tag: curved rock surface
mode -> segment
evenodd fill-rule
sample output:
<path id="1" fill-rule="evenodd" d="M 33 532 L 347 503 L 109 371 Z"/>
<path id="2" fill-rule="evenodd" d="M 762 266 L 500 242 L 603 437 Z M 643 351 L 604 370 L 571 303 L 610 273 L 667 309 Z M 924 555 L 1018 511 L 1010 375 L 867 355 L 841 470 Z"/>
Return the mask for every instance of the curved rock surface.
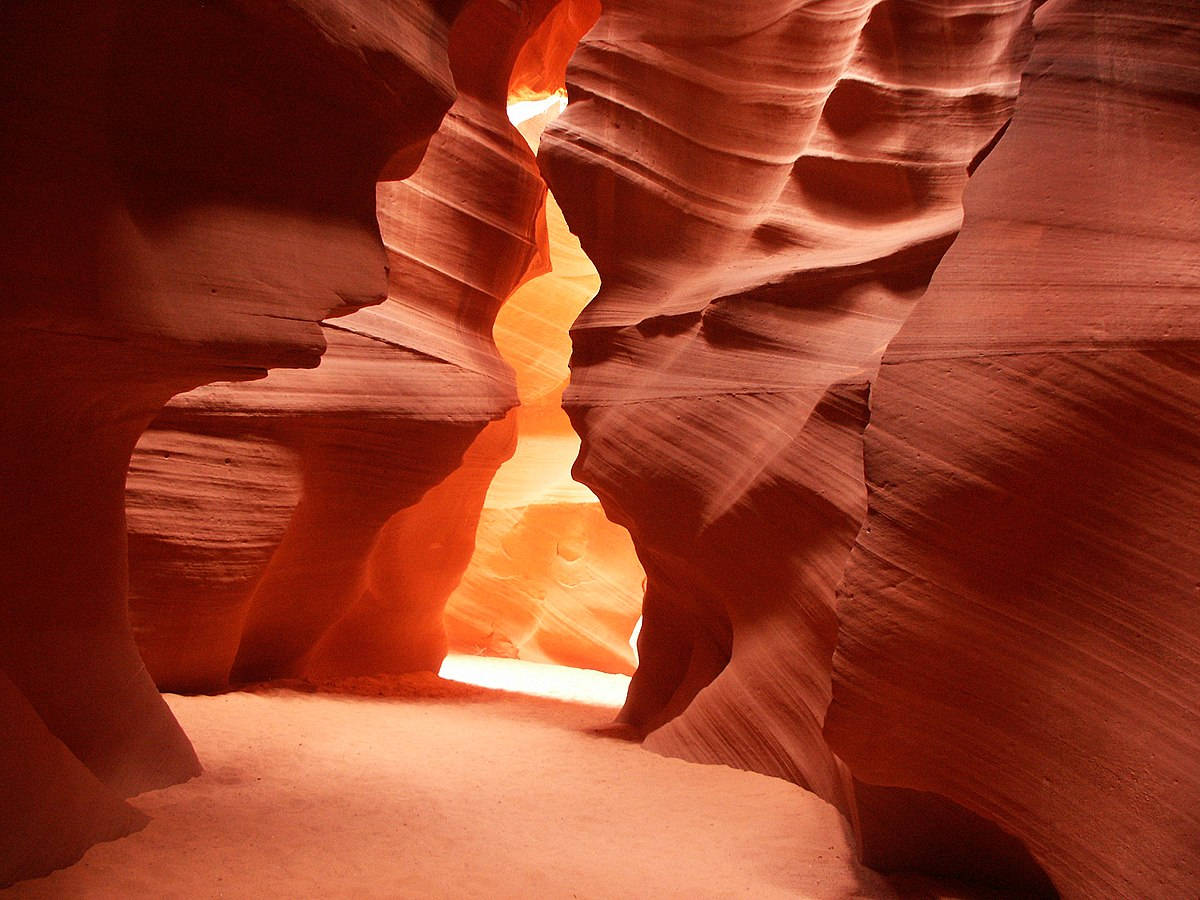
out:
<path id="1" fill-rule="evenodd" d="M 446 49 L 454 2 L 330 0 L 94 3 L 68 0 L 58 3 L 15 2 L 0 8 L 0 106 L 6 126 L 0 140 L 4 351 L 0 358 L 0 646 L 6 729 L 0 735 L 0 767 L 5 774 L 0 813 L 7 827 L 0 883 L 71 862 L 89 842 L 140 827 L 142 819 L 118 798 L 183 780 L 199 772 L 196 756 L 149 678 L 134 643 L 126 608 L 125 474 L 137 437 L 171 395 L 213 380 L 257 378 L 274 366 L 313 366 L 325 346 L 318 320 L 382 300 L 386 283 L 375 211 L 374 182 L 386 163 L 394 178 L 410 173 L 454 97 Z M 10 852 L 13 843 L 49 834 L 58 836 Z"/>
<path id="2" fill-rule="evenodd" d="M 575 471 L 600 496 L 610 517 L 629 528 L 648 575 L 639 663 L 622 719 L 650 734 L 646 745 L 665 753 L 742 766 L 795 780 L 850 813 L 849 782 L 821 736 L 837 627 L 834 590 L 865 510 L 860 433 L 866 421 L 866 381 L 958 230 L 968 166 L 1010 115 L 1028 45 L 1029 4 L 867 3 L 637 3 L 613 0 L 570 64 L 568 112 L 546 133 L 541 158 L 549 183 L 602 279 L 602 291 L 577 321 L 567 408 L 584 444 Z"/>
<path id="3" fill-rule="evenodd" d="M 1138 4 L 1051 0 L 1036 13 L 1036 41 L 1011 127 L 970 182 L 963 233 L 942 263 L 926 296 L 889 347 L 875 388 L 865 450 L 870 511 L 842 585 L 841 622 L 827 732 L 833 747 L 863 781 L 936 792 L 999 823 L 1024 841 L 1066 897 L 1185 897 L 1200 884 L 1200 503 L 1200 165 L 1200 11 L 1185 1 Z"/>
<path id="4" fill-rule="evenodd" d="M 307 674 L 369 674 L 437 668 L 446 647 L 438 620 L 447 595 L 465 568 L 481 496 L 477 485 L 511 453 L 510 440 L 493 430 L 476 443 L 460 476 L 419 505 L 423 495 L 457 469 L 479 432 L 517 402 L 512 372 L 497 352 L 490 333 L 497 310 L 519 281 L 547 267 L 543 206 L 545 189 L 533 156 L 505 113 L 511 77 L 530 78 L 519 58 L 531 40 L 552 52 L 542 27 L 557 8 L 556 0 L 509 3 L 474 0 L 457 19 L 450 35 L 450 62 L 459 95 L 414 176 L 378 185 L 378 215 L 388 253 L 390 295 L 382 305 L 322 324 L 329 348 L 315 372 L 275 372 L 258 383 L 208 386 L 175 399 L 143 439 L 130 481 L 134 551 L 132 609 L 140 645 L 160 687 L 208 691 L 235 682 Z M 181 490 L 205 515 L 168 519 L 160 513 Z M 228 544 L 240 548 L 243 567 L 228 566 Z M 421 537 L 407 548 L 396 543 L 400 535 Z M 214 583 L 209 570 L 216 566 L 226 577 Z M 202 482 L 205 470 L 225 476 Z"/>
<path id="5" fill-rule="evenodd" d="M 445 627 L 451 651 L 518 657 L 527 660 L 626 674 L 635 669 L 630 637 L 641 611 L 644 576 L 627 531 L 607 519 L 596 496 L 570 477 L 580 442 L 561 406 L 571 350 L 568 327 L 600 287 L 598 276 L 567 227 L 553 196 L 546 197 L 551 271 L 525 283 L 510 297 L 498 315 L 494 334 L 501 353 L 514 367 L 521 404 L 512 415 L 517 438 L 512 457 L 499 468 L 484 500 L 471 563 L 445 606 Z"/>
<path id="6" fill-rule="evenodd" d="M 604 282 L 576 325 L 567 409 L 583 440 L 575 471 L 632 536 L 647 576 L 640 664 L 620 719 L 659 752 L 779 774 L 816 792 L 850 819 L 866 862 L 883 869 L 924 869 L 1073 897 L 1191 897 L 1200 878 L 1200 506 L 1200 215 L 1200 10 L 1186 0 L 821 0 L 611 0 L 570 66 L 571 107 L 546 138 L 540 164 Z M 441 604 L 468 571 L 449 616 L 455 641 L 619 668 L 630 663 L 616 639 L 632 617 L 632 573 L 574 624 L 484 583 L 534 562 L 548 597 L 608 576 L 609 560 L 579 562 L 604 524 L 578 488 L 531 486 L 544 458 L 564 456 L 560 365 L 530 345 L 516 379 L 492 342 L 493 319 L 513 288 L 554 264 L 538 165 L 504 115 L 507 100 L 553 94 L 574 38 L 600 10 L 595 0 L 64 0 L 0 4 L 0 270 L 6 295 L 0 310 L 0 700 L 0 884 L 46 871 L 146 822 L 123 798 L 195 775 L 199 762 L 153 683 L 194 691 L 280 674 L 321 678 L 434 668 L 447 648 Z M 564 311 L 514 304 L 511 337 L 527 340 Z M 526 454 L 485 498 L 523 430 Z"/>

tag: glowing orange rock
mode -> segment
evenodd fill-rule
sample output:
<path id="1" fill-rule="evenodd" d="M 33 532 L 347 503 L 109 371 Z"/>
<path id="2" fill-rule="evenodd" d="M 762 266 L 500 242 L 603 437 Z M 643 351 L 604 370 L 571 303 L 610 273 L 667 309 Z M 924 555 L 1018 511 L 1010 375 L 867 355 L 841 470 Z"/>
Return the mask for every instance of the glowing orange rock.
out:
<path id="1" fill-rule="evenodd" d="M 518 656 L 523 659 L 626 674 L 634 669 L 628 638 L 640 613 L 644 575 L 626 531 L 607 519 L 595 495 L 569 476 L 580 443 L 560 405 L 571 348 L 567 328 L 599 288 L 599 280 L 551 196 L 547 201 L 551 271 L 522 285 L 501 309 L 494 332 L 499 350 L 514 367 L 521 404 L 513 420 L 519 434 L 513 456 L 500 467 L 484 502 L 472 561 L 446 607 L 446 630 L 452 651 Z"/>
<path id="2" fill-rule="evenodd" d="M 476 529 L 484 497 L 499 465 L 512 454 L 516 437 L 510 416 L 488 424 L 472 441 L 454 471 L 427 491 L 419 501 L 391 517 L 379 532 L 367 561 L 360 593 L 355 602 L 336 624 L 328 629 L 306 658 L 304 673 L 318 678 L 438 670 L 447 648 L 443 616 L 446 600 L 461 578 L 474 550 Z"/>
<path id="3" fill-rule="evenodd" d="M 449 57 L 459 95 L 413 177 L 378 185 L 378 217 L 388 251 L 389 295 L 386 303 L 322 325 L 329 349 L 315 372 L 277 372 L 254 384 L 208 386 L 176 399 L 147 435 L 130 479 L 135 550 L 132 610 L 141 647 L 160 686 L 212 690 L 230 682 L 294 675 L 437 669 L 446 642 L 432 623 L 466 563 L 461 551 L 477 520 L 449 488 L 426 494 L 462 465 L 468 469 L 452 481 L 478 500 L 477 479 L 507 458 L 509 441 L 495 430 L 472 446 L 477 435 L 516 402 L 512 372 L 496 351 L 491 334 L 495 312 L 518 282 L 546 266 L 545 231 L 541 211 L 545 189 L 532 154 L 505 114 L 509 82 L 518 55 L 556 5 L 556 0 L 512 4 L 475 0 L 456 20 L 449 37 Z M 157 513 L 190 490 L 195 507 L 216 514 L 233 491 L 224 539 L 215 539 L 203 516 L 169 518 Z M 225 563 L 229 546 L 238 547 L 237 567 Z M 416 541 L 408 548 L 396 545 L 399 534 Z M 205 471 L 222 477 L 202 484 Z M 485 447 L 500 454 L 484 460 Z"/>

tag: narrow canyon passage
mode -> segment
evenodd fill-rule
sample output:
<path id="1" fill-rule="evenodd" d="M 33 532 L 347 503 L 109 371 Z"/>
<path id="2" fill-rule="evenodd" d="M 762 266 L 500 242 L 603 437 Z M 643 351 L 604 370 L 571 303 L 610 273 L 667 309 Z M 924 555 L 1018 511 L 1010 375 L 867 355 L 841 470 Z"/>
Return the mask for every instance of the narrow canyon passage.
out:
<path id="1" fill-rule="evenodd" d="M 507 431 L 515 437 L 512 455 L 499 466 L 483 500 L 471 558 L 459 584 L 446 601 L 445 624 L 450 652 L 507 657 L 629 675 L 635 665 L 630 637 L 640 616 L 645 577 L 627 530 L 607 520 L 598 498 L 570 474 L 581 444 L 562 406 L 572 348 L 569 328 L 600 288 L 600 278 L 567 224 L 552 193 L 545 199 L 546 270 L 525 281 L 508 297 L 498 313 L 492 335 L 501 356 L 514 369 L 519 405 L 481 434 L 476 444 L 495 443 L 495 433 Z M 510 98 L 509 117 L 536 153 L 542 130 L 567 107 L 564 94 Z"/>
<path id="2" fill-rule="evenodd" d="M 1020 898 L 1194 900 L 1200 893 L 1200 7 L 1195 0 L 715 0 L 21 0 L 0 4 L 0 336 L 0 898 L 54 898 Z"/>

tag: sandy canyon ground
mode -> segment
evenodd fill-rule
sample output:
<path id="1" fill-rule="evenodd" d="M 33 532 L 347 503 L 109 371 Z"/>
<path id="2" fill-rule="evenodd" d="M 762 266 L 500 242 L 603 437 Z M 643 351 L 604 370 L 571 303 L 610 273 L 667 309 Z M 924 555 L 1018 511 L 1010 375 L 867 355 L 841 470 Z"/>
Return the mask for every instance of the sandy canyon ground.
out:
<path id="1" fill-rule="evenodd" d="M 0 891 L 4 900 L 20 898 L 683 898 L 983 897 L 929 882 L 889 881 L 855 863 L 843 819 L 827 804 L 791 784 L 753 773 L 662 758 L 605 731 L 613 706 L 534 697 L 445 681 L 431 675 L 389 679 L 357 679 L 322 685 L 296 683 L 216 696 L 168 696 L 168 702 L 194 742 L 206 769 L 204 775 L 188 783 L 142 795 L 133 802 L 153 818 L 146 829 L 126 839 L 94 846 L 74 867 Z M 619 703 L 619 683 L 593 672 L 595 685 Z"/>

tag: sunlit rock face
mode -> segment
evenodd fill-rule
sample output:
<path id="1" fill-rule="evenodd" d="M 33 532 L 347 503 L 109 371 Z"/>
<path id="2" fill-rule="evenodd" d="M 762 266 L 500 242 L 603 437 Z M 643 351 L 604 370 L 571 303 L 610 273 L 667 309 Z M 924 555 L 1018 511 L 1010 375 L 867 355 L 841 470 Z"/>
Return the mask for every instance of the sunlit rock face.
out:
<path id="1" fill-rule="evenodd" d="M 1126 4 L 1054 0 L 1037 11 L 1035 44 L 1011 127 L 969 183 L 963 234 L 944 259 L 926 296 L 885 353 L 865 438 L 870 512 L 845 576 L 827 736 L 862 781 L 936 792 L 977 811 L 1023 839 L 1066 897 L 1180 897 L 1194 895 L 1200 874 L 1200 655 L 1200 503 L 1200 167 L 1196 166 L 1200 115 L 1200 12 L 1192 2 Z M 884 839 L 864 812 L 868 840 Z"/>
<path id="2" fill-rule="evenodd" d="M 649 576 L 639 667 L 623 715 L 658 751 L 779 773 L 811 788 L 848 812 L 869 863 L 886 868 L 939 870 L 1022 887 L 1074 896 L 1186 896 L 1197 880 L 1197 558 L 1196 257 L 1197 7 L 1177 2 L 1127 6 L 1051 0 L 1031 19 L 1029 5 L 793 4 L 705 7 L 611 3 L 570 67 L 571 106 L 543 141 L 542 168 L 604 284 L 577 324 L 567 407 L 584 440 L 577 471 L 632 534 Z M 968 228 L 947 258 L 967 173 L 982 162 L 968 196 Z M 1017 118 L 998 142 L 989 143 L 1011 114 L 1025 63 Z M 883 373 L 867 407 L 867 391 L 885 349 Z M 864 481 L 860 432 L 868 420 Z M 935 268 L 934 292 L 918 302 Z"/>
<path id="3" fill-rule="evenodd" d="M 471 562 L 446 606 L 445 625 L 451 651 L 506 656 L 628 675 L 635 668 L 629 638 L 641 610 L 644 577 L 627 531 L 607 519 L 596 496 L 570 476 L 580 443 L 561 405 L 571 347 L 568 328 L 599 287 L 599 278 L 567 227 L 553 197 L 546 198 L 550 271 L 521 285 L 501 309 L 494 332 L 499 349 L 515 369 L 520 405 L 512 415 L 517 437 L 513 456 L 499 468 L 484 501 Z M 531 102 L 534 120 L 539 105 Z"/>
<path id="4" fill-rule="evenodd" d="M 533 42 L 549 53 L 543 26 L 559 4 L 552 0 L 512 4 L 475 0 L 459 15 L 449 36 L 449 58 L 459 96 L 412 178 L 380 183 L 377 214 L 388 253 L 389 289 L 385 303 L 321 325 L 329 349 L 314 372 L 277 372 L 257 383 L 208 386 L 175 399 L 143 439 L 131 472 L 132 612 L 140 646 L 159 686 L 199 691 L 269 677 L 436 670 L 446 647 L 439 621 L 445 599 L 467 565 L 481 489 L 512 448 L 502 422 L 479 436 L 486 423 L 500 419 L 517 400 L 512 373 L 490 337 L 497 309 L 521 279 L 546 268 L 546 237 L 542 217 L 545 189 L 531 151 L 505 115 L 509 86 Z M 198 512 L 170 520 L 160 512 L 176 501 Z M 417 503 L 453 472 L 452 483 Z"/>
<path id="5" fill-rule="evenodd" d="M 836 634 L 835 588 L 865 511 L 860 435 L 867 419 L 867 386 L 885 346 L 911 309 L 958 229 L 969 164 L 1010 116 L 1028 46 L 1030 5 L 1021 1 L 975 5 L 908 3 L 641 3 L 613 0 L 570 63 L 568 110 L 543 138 L 541 160 L 550 185 L 603 281 L 602 290 L 577 321 L 566 406 L 584 442 L 575 473 L 600 496 L 611 518 L 629 528 L 648 576 L 638 670 L 621 718 L 649 734 L 647 745 L 664 753 L 743 766 L 794 780 L 850 812 L 849 782 L 822 737 Z"/>
<path id="6" fill-rule="evenodd" d="M 0 10 L 0 105 L 4 114 L 0 198 L 4 352 L 0 357 L 0 690 L 5 726 L 0 733 L 0 817 L 5 823 L 0 883 L 70 862 L 91 842 L 129 831 L 145 821 L 119 798 L 186 779 L 199 771 L 194 753 L 149 679 L 134 644 L 126 609 L 125 472 L 137 437 L 171 395 L 213 380 L 255 378 L 274 366 L 314 366 L 325 344 L 318 320 L 380 301 L 386 292 L 385 261 L 375 217 L 375 181 L 386 164 L 395 178 L 411 172 L 453 98 L 446 40 L 457 3 L 300 0 L 290 2 L 6 2 Z"/>

